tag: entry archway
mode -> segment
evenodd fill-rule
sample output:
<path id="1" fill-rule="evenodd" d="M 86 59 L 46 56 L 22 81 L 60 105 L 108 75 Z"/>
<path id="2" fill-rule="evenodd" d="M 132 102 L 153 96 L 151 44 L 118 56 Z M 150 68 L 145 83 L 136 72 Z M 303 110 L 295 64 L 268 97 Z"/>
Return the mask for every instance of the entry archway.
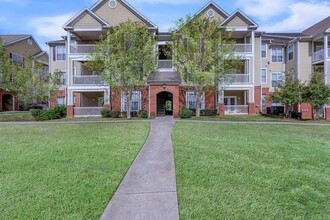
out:
<path id="1" fill-rule="evenodd" d="M 169 92 L 162 92 L 157 94 L 157 117 L 159 117 L 169 115 L 173 115 L 173 94 Z"/>
<path id="2" fill-rule="evenodd" d="M 14 97 L 12 95 L 8 94 L 4 94 L 2 97 L 2 111 L 13 111 L 14 109 Z"/>

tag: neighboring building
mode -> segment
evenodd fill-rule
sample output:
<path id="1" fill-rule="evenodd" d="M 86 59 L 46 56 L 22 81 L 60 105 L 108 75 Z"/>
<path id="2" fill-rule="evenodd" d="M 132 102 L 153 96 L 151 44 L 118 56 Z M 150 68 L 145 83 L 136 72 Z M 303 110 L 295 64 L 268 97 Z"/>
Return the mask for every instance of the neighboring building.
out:
<path id="1" fill-rule="evenodd" d="M 0 41 L 4 41 L 4 46 L 8 52 L 13 62 L 13 65 L 15 65 L 31 58 L 35 61 L 42 63 L 48 72 L 48 54 L 44 51 L 43 51 L 35 40 L 31 35 L 0 35 Z M 15 91 L 6 91 L 2 89 L 0 83 L 0 111 L 15 111 L 19 110 L 19 103 L 17 102 L 16 95 Z"/>
<path id="2" fill-rule="evenodd" d="M 156 47 L 160 53 L 158 63 L 160 68 L 149 79 L 147 85 L 139 91 L 135 91 L 132 101 L 132 111 L 138 111 L 143 109 L 149 112 L 150 117 L 161 116 L 165 114 L 171 114 L 178 118 L 180 110 L 184 107 L 196 108 L 196 99 L 193 92 L 182 83 L 180 75 L 172 64 L 172 60 L 161 53 L 162 49 L 171 38 L 170 33 L 159 33 L 157 26 L 147 19 L 124 0 L 101 0 L 89 9 L 85 8 L 76 15 L 63 26 L 67 33 L 63 40 L 50 42 L 50 67 L 53 72 L 56 68 L 66 74 L 63 80 L 63 87 L 52 103 L 60 105 L 66 104 L 68 108 L 68 117 L 100 115 L 100 110 L 105 107 L 126 112 L 125 96 L 118 93 L 118 91 L 103 83 L 101 79 L 83 65 L 94 50 L 93 42 L 97 41 L 100 35 L 105 33 L 112 27 L 129 19 L 144 22 L 157 37 L 158 41 Z M 312 73 L 317 70 L 323 72 L 325 81 L 329 84 L 330 54 L 328 47 L 328 35 L 330 27 L 330 17 L 315 25 L 301 33 L 266 33 L 257 31 L 258 25 L 239 9 L 229 14 L 212 1 L 196 14 L 203 14 L 211 19 L 218 19 L 222 20 L 222 25 L 233 31 L 232 37 L 235 42 L 237 56 L 241 57 L 241 67 L 229 75 L 233 82 L 229 85 L 221 96 L 211 91 L 203 94 L 201 107 L 207 109 L 214 108 L 218 109 L 220 115 L 252 115 L 268 112 L 266 108 L 280 106 L 280 103 L 272 103 L 270 99 L 272 93 L 277 85 L 283 82 L 283 76 L 285 72 L 294 72 L 301 81 L 307 81 Z M 303 118 L 312 118 L 312 108 L 306 104 L 296 105 L 296 111 L 302 112 Z M 327 113 L 330 119 L 330 108 Z"/>

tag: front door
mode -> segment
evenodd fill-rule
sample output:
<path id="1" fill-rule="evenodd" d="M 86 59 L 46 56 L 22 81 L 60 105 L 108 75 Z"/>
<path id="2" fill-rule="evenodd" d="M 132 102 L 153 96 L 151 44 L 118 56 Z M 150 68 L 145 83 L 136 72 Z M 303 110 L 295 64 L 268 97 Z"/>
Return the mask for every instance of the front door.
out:
<path id="1" fill-rule="evenodd" d="M 173 97 L 172 93 L 166 92 L 162 92 L 157 95 L 157 115 L 158 117 L 168 115 L 173 115 Z"/>

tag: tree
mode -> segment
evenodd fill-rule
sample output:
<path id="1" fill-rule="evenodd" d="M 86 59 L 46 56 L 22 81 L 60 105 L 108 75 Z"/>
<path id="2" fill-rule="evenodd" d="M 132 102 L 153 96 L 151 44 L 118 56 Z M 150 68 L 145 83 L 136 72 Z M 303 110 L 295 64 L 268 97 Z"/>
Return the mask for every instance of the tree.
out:
<path id="1" fill-rule="evenodd" d="M 275 102 L 284 104 L 289 106 L 286 112 L 287 117 L 289 113 L 293 111 L 293 106 L 303 101 L 301 94 L 303 85 L 301 83 L 294 74 L 290 73 L 292 74 L 286 74 L 284 83 L 277 86 L 272 96 L 272 100 Z"/>
<path id="2" fill-rule="evenodd" d="M 2 89 L 7 90 L 10 86 L 11 79 L 11 75 L 13 71 L 13 66 L 8 52 L 4 46 L 4 42 L 0 40 L 0 85 Z"/>
<path id="3" fill-rule="evenodd" d="M 320 110 L 325 104 L 329 104 L 330 90 L 330 86 L 326 84 L 325 84 L 322 73 L 315 72 L 312 76 L 309 82 L 306 86 L 303 87 L 303 92 L 302 94 L 304 101 L 312 105 L 313 109 L 313 119 L 315 120 L 319 119 L 319 115 Z"/>
<path id="4" fill-rule="evenodd" d="M 237 59 L 234 55 L 234 51 L 230 37 L 230 33 L 225 28 L 221 27 L 221 20 L 212 20 L 204 16 L 197 16 L 193 17 L 187 16 L 184 18 L 179 19 L 176 23 L 176 29 L 171 31 L 173 36 L 170 45 L 172 44 L 174 64 L 180 72 L 185 83 L 193 89 L 196 97 L 196 116 L 199 117 L 200 115 L 201 95 L 205 92 L 219 83 L 224 81 L 224 75 L 230 72 L 233 61 Z"/>
<path id="5" fill-rule="evenodd" d="M 156 42 L 153 34 L 146 25 L 140 22 L 134 22 L 129 20 L 113 28 L 105 37 L 101 36 L 100 40 L 96 45 L 96 52 L 91 56 L 91 61 L 86 64 L 87 67 L 99 73 L 102 79 L 125 94 L 126 98 L 127 114 L 127 118 L 131 118 L 131 100 L 134 91 L 139 89 L 147 83 L 147 80 L 152 72 L 156 69 L 156 56 L 154 48 Z"/>
<path id="6" fill-rule="evenodd" d="M 4 48 L 2 43 L 0 47 L 0 53 L 1 63 L 0 61 L 1 88 L 2 88 L 8 91 L 15 91 L 17 95 L 17 99 L 20 104 L 22 104 L 24 108 L 28 108 L 32 104 L 36 104 L 48 101 L 50 97 L 54 94 L 57 89 L 62 73 L 56 72 L 52 74 L 45 72 L 44 67 L 40 62 L 31 58 L 18 63 L 15 63 L 10 59 L 8 51 Z"/>

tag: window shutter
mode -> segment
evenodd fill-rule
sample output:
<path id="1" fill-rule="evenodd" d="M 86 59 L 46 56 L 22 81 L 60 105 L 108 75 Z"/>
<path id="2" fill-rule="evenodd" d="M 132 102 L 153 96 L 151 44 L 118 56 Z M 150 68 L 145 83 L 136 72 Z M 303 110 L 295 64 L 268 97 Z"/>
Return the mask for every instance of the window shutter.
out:
<path id="1" fill-rule="evenodd" d="M 56 61 L 56 47 L 53 47 L 53 61 Z"/>

